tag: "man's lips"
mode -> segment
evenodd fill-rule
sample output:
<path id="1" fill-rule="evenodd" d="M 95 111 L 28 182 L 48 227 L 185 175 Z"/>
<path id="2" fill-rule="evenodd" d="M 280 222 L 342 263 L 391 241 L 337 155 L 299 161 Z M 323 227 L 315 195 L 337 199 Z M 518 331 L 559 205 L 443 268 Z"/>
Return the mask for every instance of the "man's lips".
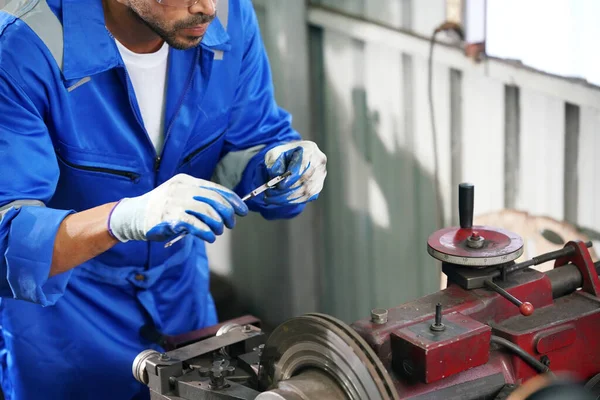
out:
<path id="1" fill-rule="evenodd" d="M 195 27 L 183 29 L 183 31 L 187 34 L 194 36 L 200 36 L 204 35 L 207 29 L 209 24 L 207 23 Z"/>

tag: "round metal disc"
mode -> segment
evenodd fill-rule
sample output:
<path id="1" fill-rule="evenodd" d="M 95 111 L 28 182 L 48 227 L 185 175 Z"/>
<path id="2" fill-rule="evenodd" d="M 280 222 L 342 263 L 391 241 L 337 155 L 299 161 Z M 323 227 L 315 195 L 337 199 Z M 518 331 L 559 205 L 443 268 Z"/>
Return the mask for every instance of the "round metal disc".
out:
<path id="1" fill-rule="evenodd" d="M 517 234 L 503 229 L 484 226 L 474 226 L 469 229 L 454 227 L 443 229 L 435 232 L 428 238 L 428 253 L 433 257 L 441 261 L 459 265 L 475 267 L 484 267 L 502 264 L 512 261 L 520 257 L 523 252 L 523 241 Z M 474 232 L 484 239 L 479 248 L 473 248 L 468 245 L 469 239 Z"/>
<path id="2" fill-rule="evenodd" d="M 346 324 L 332 317 L 320 314 L 308 314 L 303 316 L 290 319 L 276 328 L 268 339 L 261 357 L 259 380 L 262 390 L 271 389 L 308 369 L 323 371 L 335 380 L 350 400 L 370 399 L 377 400 L 394 400 L 399 398 L 389 375 L 381 362 L 366 342 Z"/>

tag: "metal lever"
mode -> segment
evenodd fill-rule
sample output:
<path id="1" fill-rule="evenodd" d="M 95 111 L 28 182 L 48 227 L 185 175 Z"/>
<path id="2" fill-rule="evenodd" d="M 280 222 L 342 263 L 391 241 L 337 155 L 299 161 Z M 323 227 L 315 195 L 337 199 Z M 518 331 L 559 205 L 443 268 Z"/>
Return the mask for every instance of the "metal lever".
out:
<path id="1" fill-rule="evenodd" d="M 555 251 L 554 251 L 537 256 L 529 260 L 503 268 L 503 276 L 510 273 L 533 266 L 537 265 L 553 260 L 563 257 L 569 256 L 575 253 L 575 249 L 571 246 L 567 246 L 563 248 Z M 586 248 L 591 248 L 594 244 L 590 241 L 586 243 Z"/>
<path id="2" fill-rule="evenodd" d="M 534 308 L 532 304 L 528 302 L 522 302 L 514 296 L 496 284 L 491 280 L 484 280 L 484 284 L 489 288 L 502 296 L 514 304 L 519 308 L 521 314 L 525 316 L 529 316 L 533 314 Z"/>

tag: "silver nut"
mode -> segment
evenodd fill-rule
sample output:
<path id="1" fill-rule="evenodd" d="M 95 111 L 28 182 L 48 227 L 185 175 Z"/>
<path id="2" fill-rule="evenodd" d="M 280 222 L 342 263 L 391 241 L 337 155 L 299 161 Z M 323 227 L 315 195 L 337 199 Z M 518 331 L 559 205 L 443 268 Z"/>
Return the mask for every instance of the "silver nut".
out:
<path id="1" fill-rule="evenodd" d="M 383 324 L 387 323 L 388 319 L 388 311 L 385 309 L 373 309 L 371 312 L 371 321 L 376 324 Z"/>
<path id="2" fill-rule="evenodd" d="M 242 332 L 244 333 L 248 333 L 252 332 L 252 326 L 250 325 L 244 325 L 242 328 Z"/>

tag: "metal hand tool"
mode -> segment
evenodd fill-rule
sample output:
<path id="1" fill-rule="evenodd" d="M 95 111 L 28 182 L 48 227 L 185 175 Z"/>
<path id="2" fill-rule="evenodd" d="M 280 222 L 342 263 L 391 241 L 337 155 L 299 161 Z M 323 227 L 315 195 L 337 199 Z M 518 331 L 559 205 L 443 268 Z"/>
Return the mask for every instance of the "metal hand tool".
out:
<path id="1" fill-rule="evenodd" d="M 258 187 L 242 198 L 244 202 L 259 195 L 265 191 L 273 187 L 282 181 L 286 178 L 291 175 L 291 171 L 288 171 L 283 174 L 276 177 L 270 180 L 266 183 Z M 165 249 L 171 246 L 186 236 L 189 232 L 185 232 L 165 244 Z"/>

